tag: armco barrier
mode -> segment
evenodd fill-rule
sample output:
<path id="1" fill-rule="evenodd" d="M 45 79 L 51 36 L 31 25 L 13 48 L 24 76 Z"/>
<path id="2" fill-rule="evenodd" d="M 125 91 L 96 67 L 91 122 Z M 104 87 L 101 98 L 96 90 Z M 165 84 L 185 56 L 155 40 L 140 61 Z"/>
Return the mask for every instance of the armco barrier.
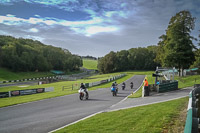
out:
<path id="1" fill-rule="evenodd" d="M 110 82 L 114 80 L 118 79 L 126 75 L 127 74 L 122 74 L 115 76 L 109 79 L 102 80 L 97 82 L 89 83 L 85 83 L 89 85 L 88 87 L 96 86 L 97 85 L 105 83 Z"/>
<path id="2" fill-rule="evenodd" d="M 178 81 L 174 81 L 174 82 L 165 83 L 161 83 L 159 86 L 158 92 L 163 92 L 170 91 L 178 89 Z"/>
<path id="3" fill-rule="evenodd" d="M 199 117 L 198 112 L 199 104 L 200 100 L 199 102 L 200 87 L 198 88 L 196 88 L 190 92 L 189 97 L 188 107 L 187 111 L 187 115 L 184 131 L 184 133 L 198 133 L 199 131 L 198 127 L 199 123 Z"/>
<path id="4" fill-rule="evenodd" d="M 120 75 L 113 77 L 112 78 L 99 81 L 90 83 L 85 83 L 86 88 L 92 87 L 98 85 L 105 83 L 107 83 L 119 78 L 120 78 L 126 75 L 127 74 L 120 74 Z M 69 90 L 79 89 L 80 85 L 81 84 L 75 83 L 77 84 L 73 84 L 72 87 L 69 87 L 73 89 L 66 89 Z M 63 88 L 61 89 L 64 90 Z M 66 86 L 62 86 L 64 87 Z"/>

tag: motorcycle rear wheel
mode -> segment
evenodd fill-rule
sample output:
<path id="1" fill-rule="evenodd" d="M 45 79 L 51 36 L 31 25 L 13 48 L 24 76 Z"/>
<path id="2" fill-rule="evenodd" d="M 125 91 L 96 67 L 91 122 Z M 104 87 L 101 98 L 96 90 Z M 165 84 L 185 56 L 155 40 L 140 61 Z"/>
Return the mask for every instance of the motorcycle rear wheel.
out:
<path id="1" fill-rule="evenodd" d="M 89 97 L 89 94 L 87 92 L 86 94 L 86 98 L 88 101 Z"/>

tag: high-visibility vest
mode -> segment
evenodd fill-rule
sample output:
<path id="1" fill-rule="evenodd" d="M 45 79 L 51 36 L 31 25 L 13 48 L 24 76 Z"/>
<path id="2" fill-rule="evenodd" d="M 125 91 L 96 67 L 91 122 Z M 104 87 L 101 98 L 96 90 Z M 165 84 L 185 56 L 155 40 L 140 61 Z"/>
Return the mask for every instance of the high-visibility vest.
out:
<path id="1" fill-rule="evenodd" d="M 148 86 L 148 81 L 146 81 L 148 80 L 144 81 L 144 86 Z"/>

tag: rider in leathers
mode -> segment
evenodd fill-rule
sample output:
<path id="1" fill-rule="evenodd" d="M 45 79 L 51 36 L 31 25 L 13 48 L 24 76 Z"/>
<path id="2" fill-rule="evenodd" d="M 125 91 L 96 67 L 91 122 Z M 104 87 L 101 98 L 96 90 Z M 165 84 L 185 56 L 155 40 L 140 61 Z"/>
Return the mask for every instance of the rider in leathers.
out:
<path id="1" fill-rule="evenodd" d="M 82 82 L 80 88 L 84 89 L 84 90 L 87 96 L 88 94 L 88 93 L 84 84 Z"/>

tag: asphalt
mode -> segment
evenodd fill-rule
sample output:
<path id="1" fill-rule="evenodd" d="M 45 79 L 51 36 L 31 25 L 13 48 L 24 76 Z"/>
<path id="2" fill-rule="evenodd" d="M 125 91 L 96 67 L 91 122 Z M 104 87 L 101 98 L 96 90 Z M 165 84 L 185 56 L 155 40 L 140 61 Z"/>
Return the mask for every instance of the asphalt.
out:
<path id="1" fill-rule="evenodd" d="M 93 91 L 89 91 L 89 100 L 80 101 L 78 93 L 76 94 L 68 95 L 60 97 L 48 99 L 43 100 L 29 103 L 6 107 L 0 109 L 0 133 L 42 133 L 49 132 L 56 129 L 76 121 L 98 112 L 107 110 L 113 107 L 117 107 L 119 102 L 123 104 L 124 99 L 139 87 L 142 83 L 144 79 L 145 75 L 136 75 L 131 78 L 125 82 L 126 86 L 125 90 L 121 90 L 121 85 L 118 85 L 119 89 L 119 94 L 115 97 L 113 97 L 110 91 L 110 88 L 106 88 L 98 89 Z M 131 80 L 134 84 L 133 89 L 130 89 L 130 84 Z"/>
<path id="2" fill-rule="evenodd" d="M 23 81 L 25 82 L 20 82 L 6 83 L 1 83 L 0 86 L 1 87 L 16 86 L 24 85 L 22 86 L 27 85 L 37 85 L 38 83 L 38 81 Z"/>
<path id="3" fill-rule="evenodd" d="M 163 93 L 158 93 L 152 92 L 151 91 L 150 96 L 138 98 L 128 98 L 124 100 L 123 101 L 116 104 L 105 110 L 105 112 L 115 111 L 118 110 L 130 108 L 135 107 L 147 105 L 152 104 L 168 101 L 178 99 L 180 98 L 189 96 L 190 91 L 194 89 L 193 87 L 189 87 L 182 89 Z"/>

